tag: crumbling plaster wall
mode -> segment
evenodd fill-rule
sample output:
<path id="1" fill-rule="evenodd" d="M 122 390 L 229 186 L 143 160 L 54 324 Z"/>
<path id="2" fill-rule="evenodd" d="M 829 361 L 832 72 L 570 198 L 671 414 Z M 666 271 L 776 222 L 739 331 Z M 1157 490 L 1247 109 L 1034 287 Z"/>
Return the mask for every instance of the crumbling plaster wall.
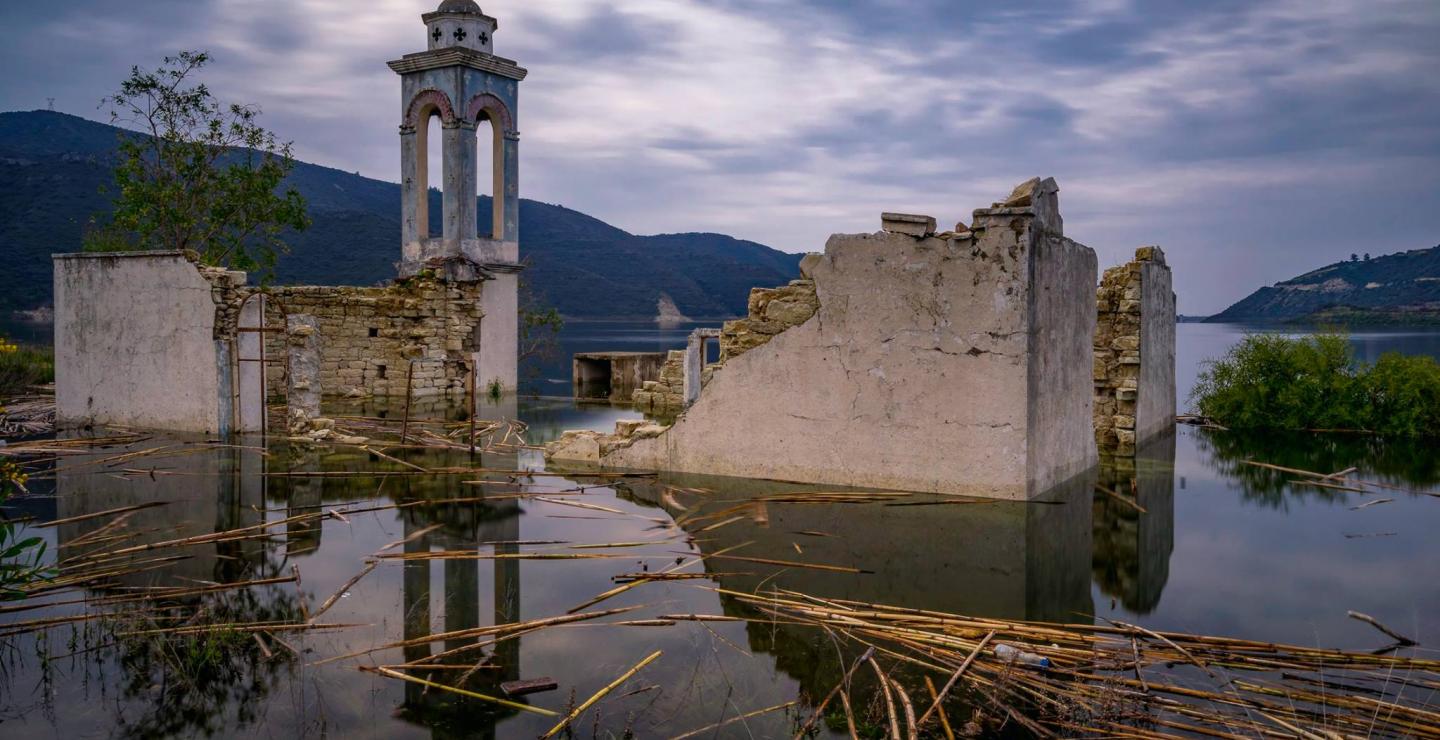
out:
<path id="1" fill-rule="evenodd" d="M 214 293 L 230 290 L 235 283 L 243 284 L 245 274 L 199 268 L 182 252 L 91 253 L 54 256 L 57 422 L 68 428 L 96 425 L 119 425 L 209 434 L 223 432 L 230 403 L 228 342 L 217 341 L 217 314 Z"/>
<path id="2" fill-rule="evenodd" d="M 807 259 L 806 270 L 814 282 L 819 308 L 809 320 L 774 335 L 716 368 L 696 403 L 666 431 L 643 428 L 624 438 L 571 435 L 550 447 L 550 457 L 619 468 L 649 469 L 1026 499 L 1089 469 L 1096 461 L 1091 425 L 1090 340 L 1094 330 L 1094 251 L 1062 236 L 1054 182 L 1034 180 L 1018 189 L 1008 202 L 975 212 L 976 226 L 936 235 L 933 218 L 915 228 L 887 220 L 888 232 L 832 236 L 823 255 Z"/>

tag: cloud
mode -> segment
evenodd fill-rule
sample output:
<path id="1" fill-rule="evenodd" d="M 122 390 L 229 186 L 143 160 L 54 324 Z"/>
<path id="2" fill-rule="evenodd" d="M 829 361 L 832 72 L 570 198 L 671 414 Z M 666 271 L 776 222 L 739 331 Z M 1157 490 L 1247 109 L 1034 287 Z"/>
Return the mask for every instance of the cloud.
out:
<path id="1" fill-rule="evenodd" d="M 637 232 L 714 230 L 793 250 L 819 249 L 830 232 L 875 230 L 880 210 L 926 211 L 948 224 L 1036 173 L 1059 177 L 1069 233 L 1100 251 L 1102 264 L 1116 263 L 1141 243 L 1162 243 L 1176 268 L 1182 312 L 1214 312 L 1252 289 L 1354 252 L 1358 241 L 1374 254 L 1440 242 L 1440 61 L 1440 8 L 1430 0 L 1286 0 L 1009 2 L 1002 6 L 946 0 L 869 0 L 853 3 L 763 0 L 570 0 L 554 3 L 489 0 L 484 8 L 501 20 L 495 48 L 532 70 L 521 91 L 522 185 L 525 196 L 565 204 Z M 0 61 L 28 73 L 0 81 L 0 107 L 32 109 L 54 94 L 65 109 L 84 115 L 133 62 L 154 63 L 164 50 L 198 46 L 216 51 L 213 86 L 229 98 L 262 105 L 268 121 L 305 159 L 397 180 L 398 83 L 383 62 L 424 47 L 419 15 L 430 3 L 386 0 L 337 7 L 326 0 L 205 0 L 116 4 L 80 0 L 42 12 L 14 7 L 0 11 Z M 88 49 L 57 59 L 56 47 Z"/>

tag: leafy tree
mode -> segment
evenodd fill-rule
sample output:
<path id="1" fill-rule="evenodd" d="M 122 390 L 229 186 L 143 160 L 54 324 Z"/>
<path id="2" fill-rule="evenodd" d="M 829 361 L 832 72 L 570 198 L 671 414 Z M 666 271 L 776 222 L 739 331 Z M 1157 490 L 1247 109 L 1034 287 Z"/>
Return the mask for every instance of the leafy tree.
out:
<path id="1" fill-rule="evenodd" d="M 1363 255 L 1363 259 L 1366 263 L 1367 262 L 1371 261 L 1372 258 L 1370 253 L 1366 253 Z"/>
<path id="2" fill-rule="evenodd" d="M 165 59 L 163 66 L 153 72 L 134 67 L 118 92 L 101 102 L 111 110 L 112 123 L 139 130 L 143 135 L 121 134 L 113 218 L 109 223 L 92 229 L 85 241 L 90 251 L 194 250 L 204 263 L 246 270 L 272 268 L 278 254 L 289 250 L 282 237 L 287 229 L 304 230 L 309 224 L 304 200 L 294 187 L 279 190 L 295 166 L 290 143 L 278 143 L 274 135 L 256 123 L 260 111 L 253 106 L 219 103 L 205 84 L 194 84 L 194 76 L 212 59 L 207 53 L 187 51 Z"/>
<path id="3" fill-rule="evenodd" d="M 554 357 L 560 351 L 559 335 L 564 326 L 564 320 L 559 311 L 536 294 L 526 279 L 522 277 L 519 284 L 519 348 L 518 360 L 527 365 L 526 374 L 537 378 L 541 371 L 533 362 Z"/>
<path id="4" fill-rule="evenodd" d="M 1347 337 L 1340 334 L 1323 334 L 1293 339 L 1277 335 L 1248 335 L 1222 359 L 1208 363 L 1190 397 L 1195 409 L 1226 427 L 1245 430 L 1340 430 L 1367 431 L 1395 437 L 1440 437 L 1440 363 L 1429 357 L 1388 353 L 1372 366 L 1356 360 Z"/>
<path id="5" fill-rule="evenodd" d="M 1357 254 L 1353 253 L 1350 256 L 1350 260 L 1351 262 L 1355 262 L 1359 261 L 1359 258 Z"/>

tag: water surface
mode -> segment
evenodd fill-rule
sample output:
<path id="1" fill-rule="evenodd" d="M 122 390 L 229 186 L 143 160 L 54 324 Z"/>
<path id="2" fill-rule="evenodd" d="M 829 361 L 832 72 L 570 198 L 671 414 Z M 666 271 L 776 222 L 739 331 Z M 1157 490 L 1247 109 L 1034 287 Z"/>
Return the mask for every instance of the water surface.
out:
<path id="1" fill-rule="evenodd" d="M 552 677 L 561 688 L 522 701 L 562 712 L 573 695 L 582 701 L 655 650 L 663 655 L 582 719 L 578 735 L 669 737 L 752 711 L 797 700 L 798 706 L 730 725 L 706 737 L 782 737 L 838 679 L 846 660 L 822 632 L 784 624 L 679 621 L 669 626 L 615 624 L 678 615 L 761 616 L 720 592 L 779 587 L 824 596 L 991 617 L 1089 623 L 1113 619 L 1166 629 L 1368 651 L 1389 641 L 1345 612 L 1362 611 L 1429 646 L 1440 642 L 1440 537 L 1440 460 L 1431 444 L 1386 442 L 1362 436 L 1242 435 L 1185 428 L 1144 448 L 1133 468 L 1104 470 L 1052 492 L 1039 504 L 996 502 L 954 505 L 926 497 L 892 503 L 814 504 L 775 502 L 767 497 L 816 487 L 691 476 L 627 479 L 548 476 L 539 453 L 469 455 L 429 450 L 388 450 L 411 465 L 478 467 L 501 472 L 428 475 L 356 448 L 297 446 L 187 448 L 116 461 L 114 455 L 175 443 L 161 437 L 48 462 L 10 514 L 51 522 L 142 503 L 168 502 L 130 515 L 121 529 L 139 543 L 230 530 L 329 509 L 360 513 L 276 526 L 272 538 L 187 547 L 186 559 L 117 578 L 92 598 L 155 585 L 221 584 L 299 574 L 301 580 L 203 600 L 232 622 L 297 618 L 326 600 L 377 555 L 464 552 L 501 559 L 382 559 L 320 621 L 361 626 L 282 637 L 301 654 L 266 659 L 248 645 L 186 680 L 167 657 L 116 635 L 120 619 L 0 639 L 0 737 L 218 736 L 536 737 L 554 720 L 358 671 L 458 650 L 445 664 L 486 663 L 465 686 L 492 695 L 505 680 Z M 617 577 L 672 568 L 678 560 L 696 580 L 646 583 L 581 611 L 634 608 L 631 612 L 538 631 L 493 645 L 484 638 L 420 640 L 443 632 L 561 615 L 615 586 Z M 609 429 L 630 410 L 553 399 L 512 401 L 485 408 L 485 415 L 529 421 L 528 442 L 541 443 L 570 428 Z M 689 331 L 640 326 L 574 325 L 566 346 L 583 350 L 675 347 Z M 1210 325 L 1180 325 L 1181 388 L 1190 385 L 1201 359 L 1223 352 L 1244 330 Z M 1246 459 L 1326 473 L 1357 467 L 1357 477 L 1388 486 L 1365 495 L 1293 484 L 1295 476 L 1248 465 Z M 1387 332 L 1354 336 L 1363 358 L 1391 349 L 1435 353 L 1438 334 Z M 67 558 L 110 522 L 113 515 L 33 530 Z M 0 623 L 74 615 L 79 606 L 0 614 Z M 725 554 L 863 570 L 853 573 L 725 559 Z M 605 555 L 587 559 L 525 560 L 503 557 L 528 553 Z M 332 662 L 322 661 L 403 640 L 414 643 Z M 1144 513 L 1095 487 L 1133 498 Z"/>

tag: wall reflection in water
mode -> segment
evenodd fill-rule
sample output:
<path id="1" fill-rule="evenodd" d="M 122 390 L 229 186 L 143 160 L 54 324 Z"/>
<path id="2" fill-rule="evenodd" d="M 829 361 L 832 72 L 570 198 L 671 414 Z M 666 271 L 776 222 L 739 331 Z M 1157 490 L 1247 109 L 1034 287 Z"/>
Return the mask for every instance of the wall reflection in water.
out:
<path id="1" fill-rule="evenodd" d="M 1026 503 L 928 497 L 885 503 L 845 504 L 778 503 L 764 500 L 773 494 L 816 490 L 810 487 L 696 476 L 665 476 L 662 480 L 616 483 L 618 494 L 668 509 L 694 539 L 702 554 L 714 556 L 704 566 L 723 589 L 738 591 L 790 589 L 814 596 L 994 618 L 1061 621 L 1089 621 L 1094 611 L 1090 587 L 1092 539 L 1091 504 L 1095 472 L 1068 481 L 1038 501 Z M 820 696 L 833 687 L 856 649 L 840 648 L 822 632 L 803 626 L 752 623 L 747 630 L 750 650 L 774 655 L 778 668 L 799 681 L 808 697 Z M 844 573 L 726 559 L 726 549 L 743 545 L 734 554 L 757 559 L 812 563 L 860 569 L 866 573 Z M 707 491 L 698 507 L 683 512 L 667 488 L 693 488 Z M 720 527 L 714 515 L 747 502 L 754 503 L 738 520 Z M 723 595 L 720 602 L 729 616 L 761 616 Z M 857 673 L 856 681 L 863 683 L 870 678 Z"/>
<path id="2" fill-rule="evenodd" d="M 1093 563 L 1094 579 L 1101 593 L 1116 600 L 1132 613 L 1149 614 L 1157 607 L 1169 576 L 1169 564 L 1174 545 L 1174 514 L 1176 435 L 1173 431 L 1153 439 L 1140 447 L 1135 458 L 1109 459 L 1100 469 L 1100 479 L 1093 498 Z"/>
<path id="3" fill-rule="evenodd" d="M 388 466 L 368 453 L 279 443 L 262 452 L 257 440 L 238 440 L 237 445 L 214 445 L 191 439 L 179 454 L 142 454 L 176 442 L 152 440 L 66 457 L 56 472 L 56 518 L 63 519 L 164 501 L 114 517 L 91 517 L 57 526 L 57 548 L 66 556 L 109 547 L 144 545 L 276 522 L 272 535 L 185 547 L 182 556 L 157 557 L 153 565 L 117 575 L 96 595 L 129 593 L 136 588 L 221 584 L 288 576 L 325 546 L 322 519 L 287 520 L 371 498 L 397 503 L 437 502 L 389 511 L 403 528 L 404 552 L 454 551 L 505 554 L 519 552 L 521 509 L 514 497 L 483 505 L 444 501 L 485 495 L 488 487 L 463 485 L 460 477 L 367 475 Z M 288 653 L 280 652 L 281 660 L 257 660 L 247 651 L 236 654 L 235 670 L 202 684 L 155 695 L 167 668 L 121 644 L 121 687 L 135 708 L 128 711 L 127 733 L 140 736 L 207 734 L 245 725 L 283 677 L 292 675 Z M 521 619 L 520 561 L 512 559 L 428 559 L 403 562 L 398 613 L 389 614 L 383 602 L 361 608 L 378 622 L 391 617 L 401 623 L 404 641 Z M 457 666 L 483 665 L 461 687 L 492 696 L 501 694 L 499 683 L 521 678 L 521 638 L 500 640 L 470 636 L 414 645 L 403 650 L 405 661 L 431 659 L 437 668 L 410 674 L 456 686 Z M 495 737 L 495 724 L 514 713 L 480 701 L 407 683 L 396 718 L 430 728 L 439 735 Z M 272 589 L 252 589 L 190 600 L 203 612 L 225 615 L 219 622 L 305 621 L 294 585 L 285 584 Z M 515 455 L 484 455 L 483 462 L 459 454 L 431 457 L 432 464 L 460 466 L 483 464 L 502 469 L 518 468 Z M 306 587 L 310 609 L 328 595 Z M 513 414 L 512 408 L 496 407 L 496 415 Z M 499 493 L 514 493 L 508 484 Z"/>

